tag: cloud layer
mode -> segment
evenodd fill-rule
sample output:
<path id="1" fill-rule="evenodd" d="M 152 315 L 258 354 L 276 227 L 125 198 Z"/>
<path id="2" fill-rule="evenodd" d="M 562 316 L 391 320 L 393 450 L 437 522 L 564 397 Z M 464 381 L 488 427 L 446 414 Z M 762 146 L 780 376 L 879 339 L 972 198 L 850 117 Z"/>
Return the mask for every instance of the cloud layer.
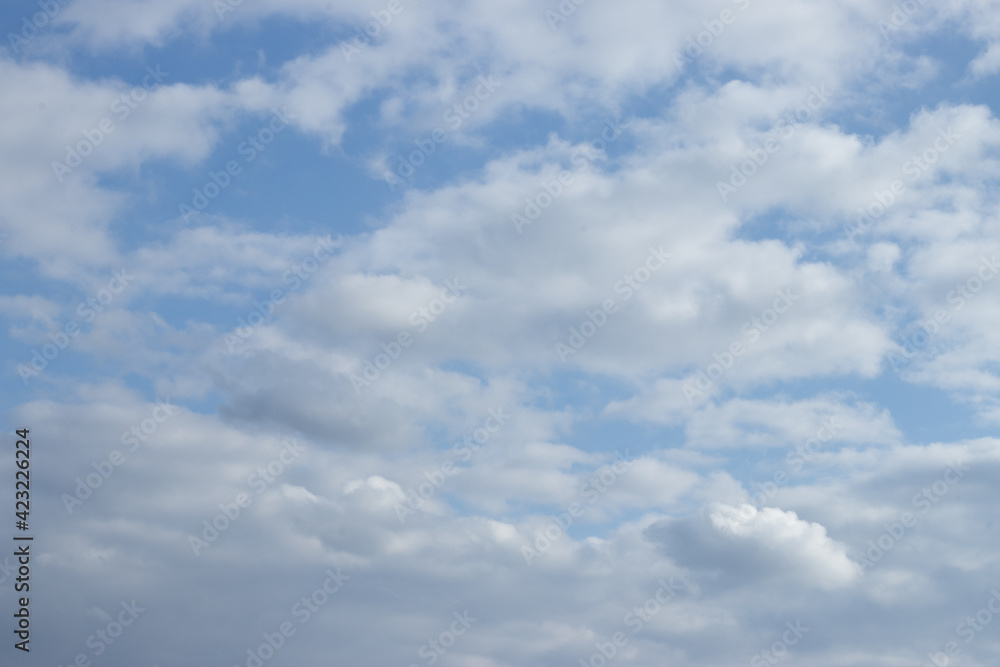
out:
<path id="1" fill-rule="evenodd" d="M 10 35 L 0 59 L 4 122 L 0 132 L 0 252 L 3 256 L 7 430 L 31 428 L 37 664 L 174 665 L 441 665 L 495 667 L 565 664 L 683 665 L 992 665 L 999 649 L 986 619 L 997 576 L 996 478 L 1000 406 L 997 183 L 1000 130 L 991 83 L 1000 68 L 998 2 L 971 2 L 638 2 L 622 7 L 593 2 L 296 2 L 57 0 L 3 10 Z M 0 559 L 0 574 L 10 603 L 11 562 Z M 0 474 L 14 477 L 14 458 L 3 457 Z"/>

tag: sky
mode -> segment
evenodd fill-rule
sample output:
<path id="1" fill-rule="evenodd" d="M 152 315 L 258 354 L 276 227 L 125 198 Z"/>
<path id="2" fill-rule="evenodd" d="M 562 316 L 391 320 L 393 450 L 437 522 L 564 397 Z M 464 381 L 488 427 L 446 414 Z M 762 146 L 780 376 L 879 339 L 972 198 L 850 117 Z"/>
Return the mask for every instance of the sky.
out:
<path id="1" fill-rule="evenodd" d="M 1000 3 L 996 0 L 713 0 L 549 1 L 415 0 L 12 0 L 0 6 L 0 395 L 4 442 L 0 503 L 15 509 L 15 473 L 30 461 L 30 526 L 0 533 L 30 537 L 30 590 L 16 592 L 19 540 L 0 550 L 0 597 L 6 622 L 2 664 L 54 667 L 291 667 L 320 665 L 481 667 L 626 666 L 992 667 L 1000 654 L 1000 522 L 996 481 L 1000 472 L 1000 187 Z M 30 609 L 30 651 L 16 647 L 20 608 Z"/>

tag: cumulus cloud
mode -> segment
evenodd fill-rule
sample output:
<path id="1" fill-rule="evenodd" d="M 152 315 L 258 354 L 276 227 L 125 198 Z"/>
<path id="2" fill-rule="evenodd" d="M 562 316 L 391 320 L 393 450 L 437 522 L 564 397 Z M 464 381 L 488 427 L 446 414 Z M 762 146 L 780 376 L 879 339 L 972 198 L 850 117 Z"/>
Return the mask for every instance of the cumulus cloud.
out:
<path id="1" fill-rule="evenodd" d="M 647 529 L 649 535 L 677 562 L 713 586 L 758 585 L 767 581 L 831 590 L 846 587 L 861 577 L 857 566 L 847 555 L 846 546 L 831 539 L 822 525 L 802 520 L 793 512 L 770 507 L 760 509 L 748 504 L 736 506 L 717 504 L 708 508 L 696 518 L 654 524 Z"/>

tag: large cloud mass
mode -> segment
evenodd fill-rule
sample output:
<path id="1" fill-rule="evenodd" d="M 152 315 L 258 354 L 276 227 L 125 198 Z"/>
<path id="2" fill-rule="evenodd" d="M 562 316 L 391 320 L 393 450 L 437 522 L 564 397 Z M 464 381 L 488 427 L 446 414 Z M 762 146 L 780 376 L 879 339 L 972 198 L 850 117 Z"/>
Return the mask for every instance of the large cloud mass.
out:
<path id="1" fill-rule="evenodd" d="M 5 430 L 32 429 L 32 665 L 446 665 L 453 666 L 808 664 L 818 666 L 994 665 L 1000 649 L 992 630 L 1000 529 L 996 515 L 1000 408 L 1000 223 L 997 212 L 1000 2 L 692 2 L 446 2 L 55 0 L 3 9 L 8 40 L 0 57 L 0 253 L 4 260 Z M 14 561 L 0 557 L 5 609 L 14 608 Z M 0 474 L 14 479 L 14 454 L 0 458 Z"/>

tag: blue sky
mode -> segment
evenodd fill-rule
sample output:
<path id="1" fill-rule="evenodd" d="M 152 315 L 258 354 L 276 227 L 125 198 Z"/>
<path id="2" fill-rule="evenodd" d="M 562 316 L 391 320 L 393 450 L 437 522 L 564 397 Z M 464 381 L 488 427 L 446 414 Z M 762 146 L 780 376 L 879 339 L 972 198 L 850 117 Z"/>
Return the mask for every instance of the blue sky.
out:
<path id="1" fill-rule="evenodd" d="M 638 0 L 624 8 L 601 2 L 372 1 L 44 0 L 1 7 L 0 247 L 1 423 L 32 431 L 35 641 L 30 655 L 5 646 L 15 664 L 196 665 L 431 665 L 485 667 L 549 665 L 994 665 L 1000 648 L 987 621 L 997 569 L 996 426 L 1000 424 L 998 191 L 1000 8 L 994 0 L 805 2 Z M 144 610 L 129 625 L 114 626 L 133 600 Z M 664 604 L 655 595 L 666 580 L 682 591 Z M 638 604 L 649 616 L 634 633 L 628 615 Z M 0 557 L 5 609 L 16 602 Z M 306 618 L 294 610 L 304 595 L 316 608 Z"/>

